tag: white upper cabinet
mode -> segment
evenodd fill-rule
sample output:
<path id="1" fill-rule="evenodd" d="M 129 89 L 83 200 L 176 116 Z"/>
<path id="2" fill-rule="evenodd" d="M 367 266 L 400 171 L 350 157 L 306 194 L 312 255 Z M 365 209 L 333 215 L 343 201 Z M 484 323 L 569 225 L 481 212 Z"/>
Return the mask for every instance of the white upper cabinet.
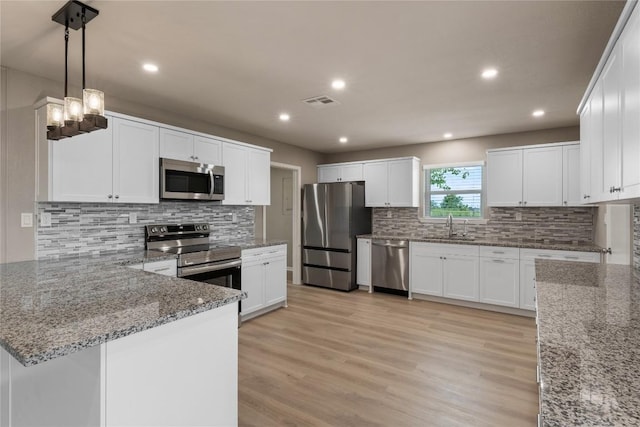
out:
<path id="1" fill-rule="evenodd" d="M 222 164 L 222 142 L 215 139 L 180 131 L 164 128 L 160 128 L 160 157 L 169 158 L 179 160 L 218 165 Z"/>
<path id="2" fill-rule="evenodd" d="M 589 150 L 581 156 L 581 168 L 588 167 L 590 179 L 587 186 L 586 173 L 582 179 L 583 196 L 585 203 L 593 203 L 640 198 L 640 109 L 640 7 L 636 6 L 618 37 L 617 41 L 606 58 L 601 58 L 602 72 L 595 78 L 593 87 L 581 105 L 580 116 L 581 135 L 588 142 Z M 621 19 L 626 19 L 624 10 Z"/>
<path id="3" fill-rule="evenodd" d="M 563 156 L 562 154 L 563 164 L 562 168 L 563 174 L 562 202 L 564 206 L 576 206 L 582 204 L 582 198 L 580 189 L 581 177 L 580 168 L 581 144 L 574 144 L 563 146 Z"/>
<path id="4" fill-rule="evenodd" d="M 489 151 L 487 155 L 487 206 L 522 206 L 522 149 L 513 149 L 515 150 Z"/>
<path id="5" fill-rule="evenodd" d="M 342 182 L 355 181 L 359 181 L 363 180 L 363 163 L 344 163 L 346 164 L 324 165 L 318 165 L 318 182 L 321 183 Z"/>
<path id="6" fill-rule="evenodd" d="M 618 41 L 623 59 L 623 65 L 621 75 L 623 91 L 621 116 L 622 124 L 621 128 L 622 186 L 620 197 L 629 198 L 640 198 L 640 14 L 637 10 L 629 21 L 623 33 Z"/>
<path id="7" fill-rule="evenodd" d="M 51 191 L 49 195 L 50 201 L 91 202 L 110 202 L 113 198 L 112 183 L 113 118 L 109 117 L 108 128 L 77 136 L 56 141 L 49 141 L 50 169 L 50 185 Z"/>
<path id="8" fill-rule="evenodd" d="M 114 135 L 113 144 L 113 195 L 115 200 L 124 203 L 159 203 L 159 166 L 158 157 L 159 153 L 158 134 L 158 127 L 146 124 L 114 117 L 112 122 Z"/>
<path id="9" fill-rule="evenodd" d="M 224 143 L 223 148 L 223 164 L 225 168 L 225 198 L 222 204 L 233 205 L 270 205 L 270 152 L 236 144 Z"/>
<path id="10" fill-rule="evenodd" d="M 158 203 L 158 131 L 157 127 L 116 117 L 109 117 L 109 128 L 66 139 L 50 142 L 51 170 L 51 201 L 96 202 L 146 203 Z"/>
<path id="11" fill-rule="evenodd" d="M 419 207 L 419 159 L 412 157 L 411 158 L 395 159 L 377 161 L 369 162 L 365 162 L 363 168 L 363 175 L 365 183 L 365 205 L 368 207 Z"/>
<path id="12" fill-rule="evenodd" d="M 563 201 L 563 159 L 562 161 L 563 150 L 562 146 L 547 147 L 523 149 L 523 188 L 522 201 L 524 206 L 561 206 Z"/>
<path id="13" fill-rule="evenodd" d="M 581 203 L 589 203 L 591 195 L 591 165 L 590 161 L 591 157 L 591 141 L 590 128 L 591 124 L 590 109 L 588 103 L 580 114 L 580 179 Z"/>
<path id="14" fill-rule="evenodd" d="M 509 149 L 489 150 L 487 154 L 487 206 L 558 206 L 569 205 L 564 203 L 565 178 L 575 185 L 579 182 L 579 168 L 573 167 L 565 173 L 563 167 L 564 144 L 551 144 L 539 146 Z M 574 147 L 579 146 L 573 142 Z"/>

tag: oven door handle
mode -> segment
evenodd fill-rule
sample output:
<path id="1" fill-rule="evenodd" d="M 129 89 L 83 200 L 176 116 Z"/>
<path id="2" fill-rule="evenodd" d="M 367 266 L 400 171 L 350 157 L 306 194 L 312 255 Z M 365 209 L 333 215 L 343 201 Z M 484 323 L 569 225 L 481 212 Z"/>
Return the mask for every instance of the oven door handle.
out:
<path id="1" fill-rule="evenodd" d="M 230 268 L 240 268 L 241 264 L 241 260 L 234 260 L 232 261 L 223 262 L 219 263 L 199 265 L 187 267 L 182 267 L 178 269 L 178 277 L 186 277 L 197 274 L 222 270 Z"/>

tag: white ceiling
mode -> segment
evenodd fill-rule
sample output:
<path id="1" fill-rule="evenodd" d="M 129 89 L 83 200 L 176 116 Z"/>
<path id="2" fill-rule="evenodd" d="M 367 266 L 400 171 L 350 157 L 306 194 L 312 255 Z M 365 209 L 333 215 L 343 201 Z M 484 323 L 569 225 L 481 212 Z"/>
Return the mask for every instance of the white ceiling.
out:
<path id="1" fill-rule="evenodd" d="M 87 27 L 87 86 L 105 90 L 107 109 L 110 95 L 326 153 L 442 140 L 445 131 L 457 138 L 577 125 L 576 109 L 625 2 L 615 1 L 339 1 L 259 2 L 169 1 L 87 1 L 101 12 Z M 51 15 L 65 3 L 54 1 L 1 1 L 1 65 L 62 81 L 64 69 L 64 27 L 51 21 Z M 80 32 L 71 31 L 70 56 L 70 82 L 80 84 Z M 317 110 L 301 102 L 304 98 L 328 94 L 340 104 Z M 483 67 L 494 66 L 500 71 L 494 82 L 479 77 Z M 140 66 L 150 60 L 161 68 L 157 75 L 144 74 Z M 338 93 L 329 84 L 337 76 L 346 80 L 347 88 Z M 291 122 L 281 123 L 277 117 L 282 110 L 291 114 Z M 532 110 L 542 108 L 547 112 L 543 118 L 532 118 Z M 349 143 L 341 146 L 336 139 L 348 135 Z"/>

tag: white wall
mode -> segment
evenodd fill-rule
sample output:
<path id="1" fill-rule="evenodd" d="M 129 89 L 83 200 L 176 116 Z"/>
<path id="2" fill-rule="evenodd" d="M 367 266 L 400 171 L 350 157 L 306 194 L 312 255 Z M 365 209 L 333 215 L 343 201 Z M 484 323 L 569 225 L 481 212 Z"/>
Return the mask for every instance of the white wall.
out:
<path id="1" fill-rule="evenodd" d="M 292 225 L 293 219 L 293 199 L 292 197 L 294 184 L 293 179 L 294 174 L 292 170 L 282 169 L 271 167 L 271 205 L 266 208 L 266 239 L 273 239 L 286 240 L 288 249 L 287 254 L 287 266 L 292 267 L 293 229 Z"/>

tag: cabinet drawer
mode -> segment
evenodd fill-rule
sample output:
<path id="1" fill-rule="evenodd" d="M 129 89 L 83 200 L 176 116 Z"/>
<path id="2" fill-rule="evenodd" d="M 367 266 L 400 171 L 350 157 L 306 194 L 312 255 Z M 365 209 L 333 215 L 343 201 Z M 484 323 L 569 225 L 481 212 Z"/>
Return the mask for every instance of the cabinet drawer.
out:
<path id="1" fill-rule="evenodd" d="M 304 249 L 303 254 L 303 264 L 307 265 L 308 264 L 318 266 L 338 268 L 351 270 L 353 254 L 351 253 L 326 251 L 322 250 Z"/>
<path id="2" fill-rule="evenodd" d="M 589 262 L 598 263 L 600 262 L 601 253 L 593 252 L 567 251 L 548 250 L 520 249 L 520 260 L 542 259 L 562 260 L 569 261 Z"/>
<path id="3" fill-rule="evenodd" d="M 168 276 L 177 277 L 177 261 L 174 259 L 170 260 L 167 260 L 151 262 L 145 262 L 143 265 L 143 270 L 145 271 Z"/>
<path id="4" fill-rule="evenodd" d="M 286 245 L 278 245 L 274 246 L 270 246 L 248 249 L 242 250 L 241 255 L 244 263 L 246 257 L 248 260 L 249 258 L 266 256 L 281 255 L 286 255 Z"/>
<path id="5" fill-rule="evenodd" d="M 411 249 L 417 253 L 423 254 L 444 255 L 469 256 L 479 256 L 479 247 L 477 246 L 453 244 L 428 243 L 416 242 L 411 242 Z"/>
<path id="6" fill-rule="evenodd" d="M 484 246 L 480 246 L 480 256 L 484 258 L 514 259 L 519 259 L 520 253 L 519 248 L 502 247 Z"/>

